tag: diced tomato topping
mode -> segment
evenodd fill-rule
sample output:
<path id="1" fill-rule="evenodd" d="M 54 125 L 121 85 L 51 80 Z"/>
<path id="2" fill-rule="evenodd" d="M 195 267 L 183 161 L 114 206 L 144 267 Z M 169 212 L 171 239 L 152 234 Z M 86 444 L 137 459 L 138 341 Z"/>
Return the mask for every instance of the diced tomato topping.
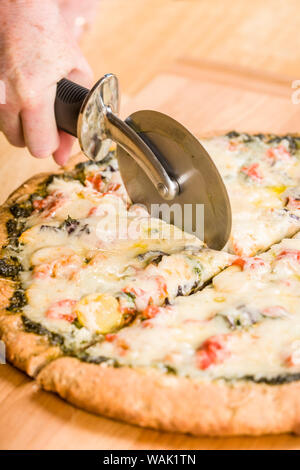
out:
<path id="1" fill-rule="evenodd" d="M 51 319 L 58 320 L 63 320 L 67 321 L 71 323 L 75 320 L 76 316 L 77 315 L 73 312 L 73 308 L 77 302 L 76 300 L 69 299 L 65 299 L 52 304 L 50 307 L 46 312 L 46 317 Z"/>
<path id="2" fill-rule="evenodd" d="M 249 166 L 245 166 L 241 168 L 241 171 L 251 178 L 253 181 L 260 182 L 262 181 L 263 177 L 260 173 L 259 170 L 259 164 L 257 163 L 253 163 L 253 164 Z"/>
<path id="3" fill-rule="evenodd" d="M 44 279 L 48 277 L 51 277 L 52 273 L 52 267 L 51 263 L 44 263 L 46 264 L 42 264 L 34 268 L 33 273 L 33 278 L 36 279 Z"/>
<path id="4" fill-rule="evenodd" d="M 120 338 L 118 338 L 117 341 L 117 345 L 120 350 L 120 354 L 121 356 L 125 356 L 130 348 L 128 344 L 124 339 Z"/>
<path id="5" fill-rule="evenodd" d="M 95 215 L 97 211 L 98 207 L 96 206 L 94 207 L 92 207 L 89 211 L 87 216 L 90 217 Z"/>
<path id="6" fill-rule="evenodd" d="M 46 204 L 46 200 L 47 198 L 43 199 L 37 199 L 33 201 L 33 205 L 34 209 L 39 211 L 45 208 Z"/>
<path id="7" fill-rule="evenodd" d="M 193 319 L 186 319 L 182 322 L 185 324 L 201 324 L 205 323 L 205 320 Z M 214 316 L 215 315 L 212 315 L 212 319 Z"/>
<path id="8" fill-rule="evenodd" d="M 33 271 L 33 277 L 36 279 L 44 279 L 50 277 L 62 277 L 60 276 L 67 277 L 69 280 L 78 270 L 81 265 L 81 261 L 79 256 L 75 255 L 65 255 L 60 258 L 49 263 L 44 263 L 35 267 Z"/>
<path id="9" fill-rule="evenodd" d="M 276 260 L 279 260 L 287 258 L 295 261 L 300 262 L 300 250 L 289 249 L 285 249 L 287 250 L 283 250 L 278 256 L 277 254 Z"/>
<path id="10" fill-rule="evenodd" d="M 114 192 L 118 190 L 121 186 L 121 184 L 119 183 L 109 183 L 108 187 L 107 188 L 107 192 Z"/>
<path id="11" fill-rule="evenodd" d="M 144 311 L 143 309 L 142 315 L 145 317 L 149 319 L 154 318 L 159 312 L 160 314 L 161 308 L 155 305 L 148 305 Z"/>
<path id="12" fill-rule="evenodd" d="M 148 319 L 148 320 L 143 321 L 141 325 L 144 328 L 153 328 L 154 326 L 151 320 L 152 319 Z"/>
<path id="13" fill-rule="evenodd" d="M 54 215 L 58 208 L 60 208 L 64 203 L 66 199 L 64 195 L 61 193 L 52 193 L 54 194 L 49 194 L 46 198 L 42 199 L 37 199 L 33 201 L 33 205 L 34 209 L 40 212 L 42 212 L 42 216 L 45 217 L 49 217 Z"/>
<path id="14" fill-rule="evenodd" d="M 233 252 L 237 255 L 241 257 L 242 255 L 243 257 L 244 251 L 243 247 L 240 247 L 238 242 L 236 241 L 232 238 L 232 242 L 231 242 L 232 244 Z"/>
<path id="15" fill-rule="evenodd" d="M 288 356 L 287 356 L 285 361 L 287 366 L 289 367 L 293 367 L 298 366 L 300 365 L 300 351 L 296 352 L 295 352 Z"/>
<path id="16" fill-rule="evenodd" d="M 252 257 L 254 258 L 249 258 L 245 259 L 241 258 L 237 258 L 232 264 L 241 267 L 242 270 L 247 269 L 257 269 L 257 268 L 265 266 L 265 262 L 261 258 L 257 257 Z"/>
<path id="17" fill-rule="evenodd" d="M 106 341 L 111 342 L 115 341 L 117 337 L 117 335 L 115 334 L 106 334 L 105 339 Z"/>
<path id="18" fill-rule="evenodd" d="M 289 353 L 285 358 L 285 362 L 288 367 L 291 367 L 300 366 L 300 341 L 298 340 L 294 340 L 289 346 Z"/>
<path id="19" fill-rule="evenodd" d="M 289 209 L 294 210 L 292 209 L 296 210 L 300 209 L 300 197 L 299 199 L 289 196 L 287 199 L 287 205 Z"/>
<path id="20" fill-rule="evenodd" d="M 166 285 L 165 279 L 161 276 L 157 276 L 156 279 L 156 284 L 157 282 L 160 297 L 165 298 L 168 296 L 167 283 Z"/>
<path id="21" fill-rule="evenodd" d="M 123 298 L 120 298 L 119 303 L 120 310 L 123 315 L 134 315 L 136 311 L 136 309 L 135 305 L 128 304 L 128 302 L 124 301 Z"/>
<path id="22" fill-rule="evenodd" d="M 287 312 L 285 308 L 281 306 L 276 305 L 274 306 L 266 307 L 266 308 L 262 310 L 262 314 L 265 316 L 273 318 L 278 318 L 287 316 Z"/>
<path id="23" fill-rule="evenodd" d="M 119 304 L 122 315 L 126 314 L 133 315 L 136 311 L 135 298 L 143 292 L 142 289 L 135 289 L 130 287 L 126 287 L 121 290 L 126 294 L 130 294 L 134 296 L 132 299 L 128 299 L 123 297 L 124 296 L 120 296 L 119 300 Z"/>
<path id="24" fill-rule="evenodd" d="M 207 369 L 212 365 L 219 364 L 223 362 L 230 354 L 226 347 L 225 343 L 228 335 L 218 335 L 208 338 L 200 347 L 196 353 L 196 361 L 197 367 L 203 370 Z"/>
<path id="25" fill-rule="evenodd" d="M 95 206 L 90 209 L 87 215 L 87 217 L 97 216 L 98 217 L 103 217 L 107 216 L 108 212 L 108 210 L 104 208 L 104 207 L 100 205 L 101 206 Z M 106 193 L 101 193 L 101 196 L 99 193 L 99 198 L 100 198 L 104 197 Z"/>
<path id="26" fill-rule="evenodd" d="M 245 268 L 248 269 L 246 268 L 254 269 L 252 270 L 259 268 L 259 267 L 263 267 L 265 266 L 265 262 L 261 258 L 257 257 L 252 257 L 254 258 L 248 258 L 246 262 Z"/>
<path id="27" fill-rule="evenodd" d="M 278 160 L 285 161 L 286 161 L 290 159 L 291 157 L 291 155 L 284 145 L 280 145 L 278 146 L 273 148 L 269 148 L 266 153 L 267 157 L 272 160 L 275 161 L 280 161 Z"/>
<path id="28" fill-rule="evenodd" d="M 135 295 L 133 296 L 138 297 L 146 294 L 146 293 L 143 289 L 135 287 L 135 288 L 129 286 L 124 288 L 121 290 L 125 293 Z"/>
<path id="29" fill-rule="evenodd" d="M 93 174 L 88 176 L 85 181 L 85 183 L 87 183 L 91 185 L 95 190 L 101 192 L 101 188 L 103 184 L 103 182 L 102 177 L 100 173 L 96 173 L 98 174 Z"/>
<path id="30" fill-rule="evenodd" d="M 239 146 L 238 142 L 233 141 L 229 141 L 228 146 L 228 150 L 233 151 L 237 150 L 238 146 Z"/>
<path id="31" fill-rule="evenodd" d="M 242 258 L 238 258 L 234 260 L 232 264 L 233 265 L 238 266 L 243 270 L 246 263 L 246 261 Z"/>

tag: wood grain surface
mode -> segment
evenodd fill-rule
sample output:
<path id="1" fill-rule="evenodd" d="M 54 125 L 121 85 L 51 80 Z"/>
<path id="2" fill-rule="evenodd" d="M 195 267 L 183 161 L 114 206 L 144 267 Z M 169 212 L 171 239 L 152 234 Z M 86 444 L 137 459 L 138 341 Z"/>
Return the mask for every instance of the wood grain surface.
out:
<path id="1" fill-rule="evenodd" d="M 196 134 L 231 129 L 280 133 L 300 131 L 300 106 L 292 103 L 292 81 L 300 78 L 300 6 L 297 0 L 155 0 L 102 0 L 95 22 L 82 40 L 82 47 L 97 77 L 108 72 L 115 72 L 119 77 L 123 93 L 121 113 L 123 117 L 139 109 L 156 109 L 169 114 L 180 121 Z M 9 365 L 0 365 L 0 449 L 259 449 L 300 449 L 300 438 L 292 435 L 216 439 L 196 438 L 147 430 L 92 415 L 77 409 L 54 396 L 38 389 L 35 383 Z M 26 150 L 13 148 L 0 136 L 0 201 L 4 200 L 11 191 L 34 173 L 57 168 L 50 158 L 42 161 L 31 158 Z"/>

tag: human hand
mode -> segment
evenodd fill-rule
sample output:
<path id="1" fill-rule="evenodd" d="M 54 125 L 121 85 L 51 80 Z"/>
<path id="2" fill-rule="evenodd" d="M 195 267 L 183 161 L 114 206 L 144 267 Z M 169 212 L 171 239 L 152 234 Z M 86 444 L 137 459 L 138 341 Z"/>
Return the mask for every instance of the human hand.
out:
<path id="1" fill-rule="evenodd" d="M 5 104 L 0 104 L 0 129 L 6 136 L 11 144 L 21 147 L 26 145 L 33 156 L 43 158 L 53 154 L 55 161 L 59 164 L 64 164 L 70 153 L 74 138 L 63 132 L 57 130 L 54 112 L 54 103 L 57 83 L 62 77 L 66 77 L 86 87 L 90 87 L 92 80 L 92 73 L 73 36 L 70 32 L 60 12 L 57 1 L 51 0 L 16 0 L 12 2 L 8 0 L 1 0 L 0 7 L 0 80 L 4 83 L 5 95 Z"/>

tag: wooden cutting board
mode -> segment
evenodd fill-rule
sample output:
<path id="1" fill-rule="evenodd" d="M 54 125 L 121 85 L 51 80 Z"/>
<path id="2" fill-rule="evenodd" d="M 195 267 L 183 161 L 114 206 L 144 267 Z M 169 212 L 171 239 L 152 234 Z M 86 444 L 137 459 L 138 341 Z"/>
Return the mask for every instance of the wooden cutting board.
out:
<path id="1" fill-rule="evenodd" d="M 207 62 L 195 62 L 182 60 L 156 77 L 134 97 L 125 97 L 122 108 L 123 117 L 139 109 L 155 109 L 169 114 L 179 120 L 193 132 L 199 135 L 212 131 L 235 129 L 239 130 L 283 133 L 300 131 L 300 105 L 292 104 L 291 98 L 292 90 L 290 80 L 277 76 L 254 74 L 239 68 L 235 69 Z M 255 438 L 198 438 L 143 429 L 93 415 L 77 409 L 53 395 L 40 390 L 35 383 L 9 365 L 0 365 L 0 449 L 181 449 L 300 449 L 300 437 L 286 435 Z"/>

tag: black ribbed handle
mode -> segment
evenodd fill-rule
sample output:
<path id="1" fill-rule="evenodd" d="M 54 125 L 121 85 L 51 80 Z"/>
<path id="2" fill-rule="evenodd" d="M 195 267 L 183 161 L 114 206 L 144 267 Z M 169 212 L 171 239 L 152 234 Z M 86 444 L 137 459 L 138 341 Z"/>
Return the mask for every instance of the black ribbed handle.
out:
<path id="1" fill-rule="evenodd" d="M 55 114 L 57 126 L 60 129 L 76 137 L 77 137 L 77 123 L 80 110 L 83 102 L 89 91 L 89 90 L 67 79 L 64 78 L 58 82 L 55 101 Z"/>

